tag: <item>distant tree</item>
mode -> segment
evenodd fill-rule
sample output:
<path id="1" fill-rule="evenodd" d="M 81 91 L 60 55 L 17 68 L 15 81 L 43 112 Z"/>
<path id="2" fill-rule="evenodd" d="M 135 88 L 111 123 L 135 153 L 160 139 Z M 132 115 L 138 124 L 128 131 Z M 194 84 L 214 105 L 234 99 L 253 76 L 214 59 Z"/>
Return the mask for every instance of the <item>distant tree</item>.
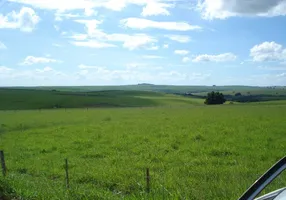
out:
<path id="1" fill-rule="evenodd" d="M 225 99 L 223 94 L 222 93 L 211 91 L 213 92 L 208 93 L 207 97 L 205 101 L 205 104 L 210 105 L 224 104 L 226 101 L 226 99 Z"/>
<path id="2" fill-rule="evenodd" d="M 236 97 L 241 96 L 243 95 L 239 92 L 235 94 Z"/>

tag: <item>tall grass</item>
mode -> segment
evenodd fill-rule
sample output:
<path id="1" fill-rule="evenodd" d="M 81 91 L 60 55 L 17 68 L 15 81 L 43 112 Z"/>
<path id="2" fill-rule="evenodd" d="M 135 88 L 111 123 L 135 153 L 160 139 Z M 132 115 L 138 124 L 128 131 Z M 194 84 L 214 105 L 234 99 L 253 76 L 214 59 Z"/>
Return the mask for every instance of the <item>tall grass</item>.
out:
<path id="1" fill-rule="evenodd" d="M 286 139 L 285 134 L 286 126 L 285 122 L 286 114 L 286 105 L 259 106 L 255 105 L 209 106 L 143 108 L 105 109 L 81 109 L 26 111 L 12 111 L 0 112 L 0 149 L 5 150 L 8 175 L 5 179 L 0 178 L 0 188 L 5 186 L 6 195 L 18 196 L 24 199 L 221 199 L 237 199 L 250 184 L 276 161 L 285 155 Z M 65 187 L 65 180 L 64 161 L 65 157 L 69 159 L 70 183 L 71 187 L 68 192 Z M 151 191 L 148 195 L 145 190 L 145 169 L 150 167 L 151 179 Z M 281 187 L 285 186 L 285 179 L 280 181 Z"/>

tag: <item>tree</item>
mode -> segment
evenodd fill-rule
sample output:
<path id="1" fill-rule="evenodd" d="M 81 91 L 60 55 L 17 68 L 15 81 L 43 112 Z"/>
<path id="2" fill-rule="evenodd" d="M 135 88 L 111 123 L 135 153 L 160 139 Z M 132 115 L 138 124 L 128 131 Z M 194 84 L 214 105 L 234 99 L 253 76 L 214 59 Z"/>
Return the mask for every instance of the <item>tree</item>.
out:
<path id="1" fill-rule="evenodd" d="M 222 93 L 211 91 L 213 92 L 208 93 L 207 97 L 205 101 L 205 104 L 210 105 L 224 104 L 226 101 L 226 99 L 225 99 L 223 94 Z"/>
<path id="2" fill-rule="evenodd" d="M 236 97 L 241 96 L 243 95 L 239 92 L 235 94 Z"/>

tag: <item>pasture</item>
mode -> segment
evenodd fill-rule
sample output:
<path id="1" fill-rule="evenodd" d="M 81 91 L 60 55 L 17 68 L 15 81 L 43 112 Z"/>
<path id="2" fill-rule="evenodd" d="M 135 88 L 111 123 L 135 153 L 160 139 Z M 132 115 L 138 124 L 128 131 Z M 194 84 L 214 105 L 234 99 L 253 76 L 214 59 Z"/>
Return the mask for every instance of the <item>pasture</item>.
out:
<path id="1" fill-rule="evenodd" d="M 183 99 L 174 101 L 172 97 L 152 96 L 151 100 L 165 106 L 140 108 L 107 108 L 85 109 L 69 109 L 10 111 L 0 111 L 0 149 L 4 150 L 8 172 L 6 178 L 0 177 L 0 194 L 8 199 L 15 197 L 22 199 L 215 199 L 222 200 L 237 199 L 247 188 L 251 184 L 275 162 L 285 155 L 286 141 L 285 133 L 286 127 L 286 104 L 282 101 L 278 104 L 245 104 L 214 106 L 204 106 L 196 99 Z M 69 161 L 70 189 L 65 189 L 65 180 L 64 161 L 66 157 Z M 150 167 L 151 185 L 150 193 L 146 192 L 145 169 Z M 286 179 L 279 179 L 277 186 L 282 187 L 286 185 Z"/>

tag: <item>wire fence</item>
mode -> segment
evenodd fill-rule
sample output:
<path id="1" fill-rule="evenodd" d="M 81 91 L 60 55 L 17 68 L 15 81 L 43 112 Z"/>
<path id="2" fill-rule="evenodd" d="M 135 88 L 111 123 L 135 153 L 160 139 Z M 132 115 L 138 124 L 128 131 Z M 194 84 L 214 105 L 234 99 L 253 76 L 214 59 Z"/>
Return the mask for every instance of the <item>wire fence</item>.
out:
<path id="1" fill-rule="evenodd" d="M 0 156 L 2 176 L 7 180 L 14 182 L 16 178 L 18 182 L 22 180 L 24 184 L 38 184 L 46 190 L 44 191 L 50 191 L 53 193 L 53 197 L 63 197 L 63 192 L 67 193 L 65 195 L 71 196 L 76 199 L 81 199 L 83 195 L 89 196 L 91 194 L 88 194 L 91 190 L 98 190 L 98 192 L 112 192 L 115 197 L 122 199 L 127 196 L 136 198 L 140 197 L 142 199 L 158 199 L 158 195 L 162 199 L 170 199 L 173 195 L 164 185 L 161 174 L 154 175 L 151 168 L 148 167 L 141 171 L 142 176 L 140 180 L 138 180 L 138 176 L 126 175 L 126 179 L 129 179 L 128 183 L 121 183 L 118 181 L 112 181 L 104 179 L 103 180 L 99 180 L 93 176 L 94 170 L 91 170 L 91 167 L 89 163 L 82 163 L 78 167 L 74 165 L 73 161 L 66 158 L 62 160 L 62 165 L 56 167 L 63 170 L 60 176 L 56 175 L 52 175 L 52 172 L 46 173 L 44 167 L 41 173 L 35 173 L 29 177 L 28 169 L 24 167 L 16 169 L 14 168 L 9 171 L 9 166 L 6 165 L 4 151 L 0 151 Z M 90 190 L 83 187 L 91 187 L 87 185 L 93 186 Z M 86 194 L 81 194 L 84 189 Z M 98 173 L 104 173 L 100 169 Z M 127 168 L 125 172 L 129 172 Z M 33 183 L 29 182 L 31 179 Z M 84 171 L 81 169 L 87 169 Z M 39 195 L 45 195 L 44 193 Z"/>

